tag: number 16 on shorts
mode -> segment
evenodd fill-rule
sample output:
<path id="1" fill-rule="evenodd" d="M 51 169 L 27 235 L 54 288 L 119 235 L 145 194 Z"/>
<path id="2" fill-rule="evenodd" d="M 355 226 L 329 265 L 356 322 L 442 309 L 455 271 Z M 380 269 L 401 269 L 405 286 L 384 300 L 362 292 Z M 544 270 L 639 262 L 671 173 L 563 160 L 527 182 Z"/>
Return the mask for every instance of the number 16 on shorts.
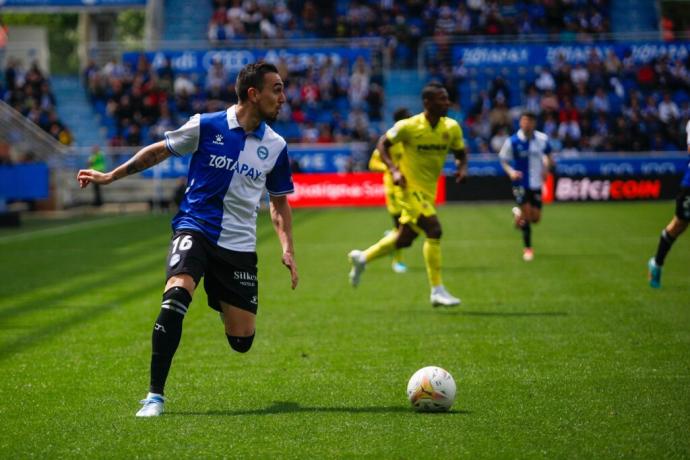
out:
<path id="1" fill-rule="evenodd" d="M 178 236 L 173 240 L 170 255 L 169 265 L 172 267 L 176 265 L 180 261 L 181 257 L 180 252 L 184 252 L 190 249 L 193 243 L 192 236 L 187 234 L 182 235 Z"/>

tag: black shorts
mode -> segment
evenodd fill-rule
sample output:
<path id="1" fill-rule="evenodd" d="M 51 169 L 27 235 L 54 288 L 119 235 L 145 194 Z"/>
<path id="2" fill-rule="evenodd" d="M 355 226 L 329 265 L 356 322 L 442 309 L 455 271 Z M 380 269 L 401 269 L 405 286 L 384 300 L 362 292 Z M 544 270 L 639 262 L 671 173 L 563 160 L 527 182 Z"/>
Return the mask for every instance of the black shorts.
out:
<path id="1" fill-rule="evenodd" d="M 188 274 L 193 278 L 196 284 L 204 277 L 204 287 L 208 297 L 208 306 L 218 311 L 222 311 L 220 304 L 221 301 L 250 312 L 256 314 L 258 306 L 257 256 L 255 252 L 237 252 L 220 247 L 212 243 L 200 233 L 187 230 L 180 230 L 173 235 L 169 248 L 166 266 L 166 279 L 178 274 Z"/>
<path id="2" fill-rule="evenodd" d="M 538 209 L 542 209 L 542 193 L 541 189 L 536 190 L 526 189 L 521 186 L 513 186 L 513 193 L 516 203 L 520 206 L 526 203 L 530 204 Z"/>
<path id="3" fill-rule="evenodd" d="M 690 221 L 690 187 L 683 187 L 678 194 L 676 198 L 676 210 L 675 214 L 677 218 L 686 221 Z"/>

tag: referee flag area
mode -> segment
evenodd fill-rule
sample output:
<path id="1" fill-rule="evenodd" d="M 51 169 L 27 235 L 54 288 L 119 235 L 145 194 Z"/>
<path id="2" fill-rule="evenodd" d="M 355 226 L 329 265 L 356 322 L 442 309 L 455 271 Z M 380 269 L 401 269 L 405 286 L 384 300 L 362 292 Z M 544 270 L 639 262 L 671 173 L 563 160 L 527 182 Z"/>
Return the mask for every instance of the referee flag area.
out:
<path id="1" fill-rule="evenodd" d="M 544 207 L 543 221 L 535 229 L 534 262 L 522 262 L 519 237 L 512 225 L 510 204 L 446 204 L 438 207 L 443 229 L 444 284 L 464 301 L 457 309 L 433 309 L 429 304 L 421 241 L 405 252 L 408 274 L 394 274 L 387 259 L 370 263 L 357 290 L 349 286 L 347 252 L 377 238 L 391 225 L 384 208 L 294 209 L 294 235 L 301 284 L 292 292 L 289 274 L 280 264 L 280 247 L 266 212 L 259 213 L 258 241 L 260 293 L 255 344 L 247 355 L 230 351 L 218 315 L 206 306 L 204 290 L 198 290 L 186 316 L 184 333 L 166 389 L 166 414 L 143 421 L 133 416 L 148 380 L 151 326 L 160 306 L 172 215 L 163 213 L 50 221 L 28 218 L 21 229 L 0 228 L 0 324 L 0 458 L 320 458 L 343 457 L 398 458 L 689 458 L 690 394 L 690 240 L 680 237 L 665 263 L 662 289 L 648 288 L 645 263 L 655 251 L 660 230 L 673 213 L 672 201 L 617 203 L 555 203 Z M 407 381 L 416 370 L 429 364 L 446 368 L 457 382 L 457 398 L 449 414 L 418 414 L 411 409 L 405 393 Z"/>

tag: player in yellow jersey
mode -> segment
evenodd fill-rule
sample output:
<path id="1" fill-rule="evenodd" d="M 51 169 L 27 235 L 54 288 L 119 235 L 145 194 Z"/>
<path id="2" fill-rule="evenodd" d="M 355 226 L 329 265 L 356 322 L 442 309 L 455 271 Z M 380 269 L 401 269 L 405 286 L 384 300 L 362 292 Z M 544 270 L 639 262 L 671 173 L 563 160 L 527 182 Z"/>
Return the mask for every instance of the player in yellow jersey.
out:
<path id="1" fill-rule="evenodd" d="M 467 161 L 461 128 L 455 120 L 446 117 L 450 102 L 446 89 L 438 83 L 429 83 L 422 91 L 423 113 L 399 121 L 380 138 L 377 147 L 392 176 L 393 182 L 400 187 L 400 197 L 403 210 L 400 219 L 400 231 L 388 235 L 364 251 L 354 250 L 347 255 L 352 266 L 349 276 L 351 285 L 357 286 L 367 263 L 392 252 L 397 248 L 409 247 L 418 235 L 416 229 L 424 232 L 426 236 L 423 248 L 423 254 L 431 290 L 430 300 L 433 306 L 454 306 L 460 304 L 460 300 L 447 292 L 442 283 L 440 239 L 443 231 L 434 206 L 437 182 L 448 152 L 452 152 L 456 159 L 456 181 L 462 180 L 467 173 Z M 396 144 L 403 144 L 403 153 L 398 166 L 391 159 L 390 148 Z"/>
<path id="2" fill-rule="evenodd" d="M 400 194 L 399 187 L 394 184 L 391 173 L 386 165 L 381 158 L 379 150 L 375 149 L 372 154 L 369 163 L 370 170 L 384 173 L 383 179 L 386 207 L 392 218 L 393 224 L 393 231 L 398 231 L 400 226 L 399 219 L 401 217 L 402 207 L 399 201 Z M 403 260 L 402 249 L 396 249 L 393 253 L 393 257 L 392 268 L 395 273 L 406 273 L 407 267 Z M 392 146 L 389 151 L 394 164 L 398 165 L 403 152 L 403 144 L 399 143 Z M 399 108 L 394 113 L 393 118 L 395 122 L 402 120 L 411 116 L 411 112 L 406 108 Z"/>

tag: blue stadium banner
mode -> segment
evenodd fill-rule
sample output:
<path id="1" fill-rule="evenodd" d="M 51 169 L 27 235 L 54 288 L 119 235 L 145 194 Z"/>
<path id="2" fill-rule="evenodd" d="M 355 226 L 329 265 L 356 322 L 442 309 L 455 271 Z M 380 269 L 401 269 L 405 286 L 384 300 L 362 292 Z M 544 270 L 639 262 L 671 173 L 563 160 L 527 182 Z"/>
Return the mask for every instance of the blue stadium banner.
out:
<path id="1" fill-rule="evenodd" d="M 297 163 L 300 172 L 309 173 L 323 173 L 346 172 L 353 157 L 353 150 L 346 145 L 339 145 L 339 146 L 317 147 L 319 146 L 299 147 L 289 147 L 289 153 L 291 160 Z"/>
<path id="2" fill-rule="evenodd" d="M 456 45 L 452 48 L 453 64 L 461 59 L 466 67 L 499 66 L 504 66 L 508 67 L 552 65 L 561 54 L 569 64 L 588 62 L 594 50 L 604 60 L 609 51 L 613 51 L 620 59 L 629 54 L 637 64 L 644 63 L 663 55 L 684 60 L 690 55 L 690 42 L 651 42 L 627 42 L 583 44 L 525 45 Z"/>
<path id="3" fill-rule="evenodd" d="M 124 52 L 122 58 L 123 62 L 130 65 L 135 69 L 140 55 L 144 54 L 155 70 L 164 65 L 166 58 L 170 58 L 173 70 L 178 72 L 189 73 L 205 74 L 215 60 L 220 60 L 228 72 L 237 73 L 245 65 L 261 59 L 274 63 L 278 62 L 280 58 L 284 58 L 289 64 L 296 59 L 300 65 L 307 67 L 311 66 L 313 61 L 320 64 L 329 58 L 337 66 L 344 62 L 352 63 L 361 55 L 367 62 L 371 62 L 371 51 L 366 48 L 346 48 L 330 47 L 328 48 L 288 48 L 264 50 L 243 49 L 231 50 L 182 51 L 132 52 Z"/>
<path id="4" fill-rule="evenodd" d="M 608 177 L 629 176 L 643 177 L 648 176 L 671 175 L 682 175 L 688 164 L 688 156 L 684 154 L 670 155 L 646 155 L 642 154 L 622 155 L 616 155 L 596 154 L 596 155 L 571 158 L 561 158 L 557 159 L 556 171 L 557 175 L 565 177 L 596 176 Z M 496 156 L 488 155 L 480 157 L 470 157 L 468 165 L 468 175 L 481 177 L 492 176 L 504 176 L 505 174 Z M 449 157 L 444 166 L 444 175 L 452 175 L 456 171 L 453 159 Z"/>
<path id="5" fill-rule="evenodd" d="M 638 177 L 668 175 L 683 175 L 689 160 L 685 153 L 674 154 L 598 154 L 569 158 L 557 158 L 556 174 L 563 177 L 599 176 L 605 177 L 634 176 Z M 348 144 L 320 145 L 295 144 L 289 146 L 289 154 L 291 161 L 296 163 L 294 169 L 304 173 L 335 173 L 347 171 L 355 158 L 362 155 L 362 150 Z M 191 155 L 179 157 L 173 156 L 153 168 L 143 171 L 141 175 L 148 178 L 173 178 L 187 176 Z M 468 175 L 475 177 L 504 177 L 505 174 L 496 155 L 469 156 Z M 454 157 L 449 155 L 444 165 L 443 173 L 449 177 L 455 173 Z"/>
<path id="6" fill-rule="evenodd" d="M 34 163 L 30 164 L 22 164 L 7 166 L 0 166 L 0 199 L 7 200 L 23 200 L 44 199 L 48 197 L 49 193 L 49 167 L 44 163 Z"/>
<path id="7" fill-rule="evenodd" d="M 146 0 L 0 0 L 0 7 L 13 8 L 34 8 L 45 7 L 49 8 L 66 7 L 74 8 L 79 7 L 85 8 L 114 7 L 146 7 Z"/>

